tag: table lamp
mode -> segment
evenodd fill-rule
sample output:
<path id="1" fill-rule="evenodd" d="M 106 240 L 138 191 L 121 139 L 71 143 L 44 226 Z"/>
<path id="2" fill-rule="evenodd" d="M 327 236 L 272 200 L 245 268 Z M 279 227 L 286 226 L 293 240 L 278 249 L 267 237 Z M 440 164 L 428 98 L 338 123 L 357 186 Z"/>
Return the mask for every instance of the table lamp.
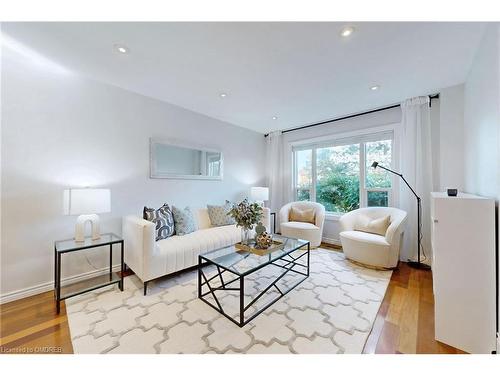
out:
<path id="1" fill-rule="evenodd" d="M 255 202 L 261 204 L 259 205 L 264 206 L 264 201 L 267 201 L 269 198 L 269 188 L 265 187 L 252 187 L 250 193 L 251 197 Z"/>
<path id="2" fill-rule="evenodd" d="M 110 189 L 78 188 L 80 189 L 68 189 L 64 190 L 64 215 L 79 215 L 76 222 L 75 233 L 75 241 L 82 242 L 85 240 L 85 226 L 88 221 L 91 225 L 91 236 L 92 240 L 96 240 L 100 238 L 99 217 L 96 213 L 106 213 L 111 211 L 110 206 Z"/>

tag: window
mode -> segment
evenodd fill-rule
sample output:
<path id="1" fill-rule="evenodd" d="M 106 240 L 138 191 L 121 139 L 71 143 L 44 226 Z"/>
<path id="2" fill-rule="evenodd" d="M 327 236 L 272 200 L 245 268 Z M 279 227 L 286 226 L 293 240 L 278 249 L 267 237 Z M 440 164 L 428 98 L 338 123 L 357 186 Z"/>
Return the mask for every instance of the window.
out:
<path id="1" fill-rule="evenodd" d="M 323 204 L 328 212 L 335 213 L 345 213 L 361 207 L 374 206 L 390 206 L 392 199 L 392 178 L 387 171 L 378 168 L 374 170 L 371 166 L 374 160 L 387 167 L 392 167 L 393 147 L 392 133 L 387 132 L 315 144 L 298 146 L 293 149 L 294 159 L 294 177 L 295 199 L 315 201 Z"/>
<path id="2" fill-rule="evenodd" d="M 301 201 L 305 200 L 307 201 L 311 199 L 312 179 L 312 149 L 307 150 L 300 150 L 295 153 L 296 175 L 296 199 Z"/>
<path id="3" fill-rule="evenodd" d="M 387 207 L 389 204 L 389 200 L 392 184 L 392 178 L 387 171 L 380 168 L 373 169 L 371 166 L 374 161 L 378 162 L 383 166 L 392 167 L 392 139 L 385 139 L 387 140 L 382 140 L 367 142 L 364 143 L 365 151 L 365 165 L 366 171 L 365 176 L 366 206 L 382 206 Z"/>
<path id="4" fill-rule="evenodd" d="M 332 212 L 347 212 L 359 208 L 360 199 L 359 180 L 360 162 L 359 158 L 360 152 L 360 144 L 351 144 L 346 145 L 316 148 L 316 158 L 317 180 L 315 184 L 316 188 L 316 201 L 324 205 L 327 211 Z"/>

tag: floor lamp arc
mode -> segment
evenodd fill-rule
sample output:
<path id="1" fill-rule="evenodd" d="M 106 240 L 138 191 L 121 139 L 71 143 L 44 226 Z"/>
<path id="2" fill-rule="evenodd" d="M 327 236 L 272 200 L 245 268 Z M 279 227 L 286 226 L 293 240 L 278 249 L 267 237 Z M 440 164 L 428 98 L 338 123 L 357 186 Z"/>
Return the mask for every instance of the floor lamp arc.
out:
<path id="1" fill-rule="evenodd" d="M 377 161 L 372 163 L 372 168 L 376 169 L 377 167 L 385 170 L 400 177 L 407 186 L 411 191 L 416 198 L 417 202 L 417 246 L 418 250 L 417 261 L 408 260 L 408 265 L 414 268 L 426 270 L 430 270 L 432 268 L 426 264 L 421 262 L 421 245 L 422 235 L 421 231 L 422 221 L 421 217 L 422 215 L 421 199 L 407 181 L 402 174 L 380 165 Z"/>

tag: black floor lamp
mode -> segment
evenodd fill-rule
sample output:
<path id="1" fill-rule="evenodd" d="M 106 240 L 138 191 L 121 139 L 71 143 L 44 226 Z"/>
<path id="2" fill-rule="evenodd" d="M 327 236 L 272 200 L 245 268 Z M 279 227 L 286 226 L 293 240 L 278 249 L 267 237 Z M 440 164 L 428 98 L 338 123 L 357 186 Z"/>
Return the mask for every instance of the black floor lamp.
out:
<path id="1" fill-rule="evenodd" d="M 430 266 L 421 262 L 421 241 L 422 237 L 421 230 L 421 211 L 422 213 L 421 204 L 421 199 L 416 193 L 403 176 L 403 175 L 392 170 L 382 166 L 376 161 L 372 163 L 372 167 L 375 169 L 378 167 L 394 174 L 400 177 L 405 183 L 411 191 L 415 196 L 417 200 L 417 220 L 418 232 L 417 236 L 418 256 L 418 261 L 408 261 L 408 265 L 411 267 L 426 270 L 430 270 Z"/>

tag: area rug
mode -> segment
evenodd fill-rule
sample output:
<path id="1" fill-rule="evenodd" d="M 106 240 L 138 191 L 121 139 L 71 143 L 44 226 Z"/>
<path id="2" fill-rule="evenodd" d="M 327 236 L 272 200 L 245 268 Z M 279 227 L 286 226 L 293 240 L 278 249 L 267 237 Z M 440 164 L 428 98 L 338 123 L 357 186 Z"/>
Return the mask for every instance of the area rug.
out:
<path id="1" fill-rule="evenodd" d="M 148 285 L 148 296 L 143 296 L 142 282 L 135 276 L 125 277 L 123 293 L 115 286 L 78 296 L 66 301 L 67 311 L 74 353 L 240 353 L 256 354 L 295 353 L 361 353 L 372 327 L 388 285 L 392 272 L 368 269 L 352 263 L 340 252 L 321 249 L 311 250 L 311 266 L 308 278 L 253 320 L 241 328 L 197 298 L 197 271 L 189 271 L 173 277 L 162 278 Z M 260 273 L 255 275 L 246 288 L 246 294 L 256 293 L 272 280 L 269 267 L 264 267 Z M 228 293 L 223 304 L 237 306 L 237 297 Z M 274 288 L 270 288 L 268 297 L 273 299 Z"/>

